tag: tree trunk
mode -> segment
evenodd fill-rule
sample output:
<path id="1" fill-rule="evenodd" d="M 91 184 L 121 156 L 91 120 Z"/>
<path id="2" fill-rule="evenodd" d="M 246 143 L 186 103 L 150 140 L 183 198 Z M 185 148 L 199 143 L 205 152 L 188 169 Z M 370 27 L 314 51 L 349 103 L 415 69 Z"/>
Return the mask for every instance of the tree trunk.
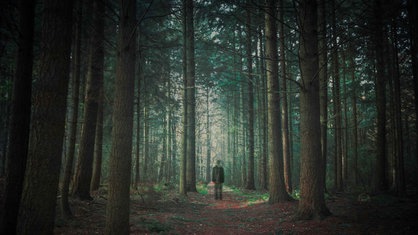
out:
<path id="1" fill-rule="evenodd" d="M 269 0 L 265 15 L 266 33 L 266 58 L 267 80 L 268 123 L 269 155 L 269 191 L 270 195 L 269 200 L 270 204 L 281 202 L 289 200 L 289 195 L 287 194 L 284 182 L 283 169 L 283 159 L 280 112 L 280 98 L 278 93 L 279 89 L 278 78 L 278 65 L 277 42 L 277 27 L 276 23 L 277 13 L 277 7 L 274 0 Z"/>
<path id="2" fill-rule="evenodd" d="M 186 9 L 186 0 L 182 0 L 183 7 L 182 5 L 183 15 L 183 26 L 182 24 L 183 30 L 183 55 L 182 53 L 183 62 L 182 66 L 183 72 L 183 123 L 182 146 L 182 152 L 180 162 L 180 171 L 179 192 L 182 196 L 187 194 L 187 149 L 188 137 L 187 139 L 188 133 L 188 104 L 187 106 L 188 98 L 188 91 L 187 68 L 187 32 L 186 34 L 187 28 L 187 16 L 188 12 Z"/>
<path id="3" fill-rule="evenodd" d="M 35 0 L 26 1 L 18 0 L 19 19 L 19 31 L 17 60 L 12 97 L 12 105 L 10 117 L 9 138 L 8 149 L 6 157 L 7 158 L 6 179 L 4 191 L 4 198 L 1 205 L 2 211 L 0 215 L 0 233 L 5 234 L 16 234 L 17 219 L 22 191 L 27 159 L 30 125 L 31 103 L 32 74 L 33 66 L 33 45 L 34 23 Z"/>
<path id="4" fill-rule="evenodd" d="M 196 187 L 196 143 L 195 122 L 195 105 L 196 101 L 195 94 L 195 78 L 194 39 L 194 30 L 193 7 L 193 0 L 185 0 L 186 6 L 186 38 L 187 36 L 186 45 L 187 77 L 187 90 L 188 94 L 187 101 L 187 117 L 188 121 L 187 138 L 187 173 L 186 171 L 187 179 L 187 191 L 192 192 L 197 192 Z"/>
<path id="5" fill-rule="evenodd" d="M 114 104 L 112 138 L 112 144 L 109 162 L 109 185 L 108 200 L 106 210 L 106 223 L 105 234 L 129 234 L 130 229 L 129 224 L 130 187 L 132 154 L 133 105 L 134 95 L 135 71 L 136 29 L 136 0 L 120 0 L 120 27 L 118 43 L 118 52 L 119 56 L 117 66 L 117 72 L 115 84 Z"/>
<path id="6" fill-rule="evenodd" d="M 321 155 L 320 128 L 319 82 L 318 74 L 319 70 L 317 30 L 317 8 L 316 1 L 302 0 L 299 6 L 298 25 L 299 23 L 300 37 L 299 56 L 300 60 L 301 76 L 300 111 L 301 122 L 300 126 L 301 140 L 301 161 L 300 184 L 301 195 L 297 212 L 296 218 L 301 219 L 313 219 L 322 218 L 330 214 L 326 206 L 324 196 L 324 188 L 322 175 L 324 170 L 324 166 Z"/>
<path id="7" fill-rule="evenodd" d="M 343 167 L 342 144 L 342 132 L 341 109 L 340 88 L 339 61 L 338 50 L 337 31 L 335 11 L 335 0 L 331 0 L 332 8 L 333 46 L 332 60 L 333 72 L 332 76 L 333 78 L 333 92 L 334 114 L 335 144 L 335 160 L 334 164 L 335 170 L 335 189 L 341 192 L 344 190 L 343 179 Z"/>
<path id="8" fill-rule="evenodd" d="M 384 60 L 385 55 L 383 46 L 384 36 L 383 25 L 382 21 L 380 0 L 375 0 L 374 4 L 375 23 L 375 29 L 373 37 L 375 46 L 376 66 L 376 95 L 377 117 L 377 121 L 376 160 L 376 178 L 374 184 L 375 190 L 379 192 L 388 190 L 387 164 L 386 141 L 386 94 L 385 90 L 386 84 L 385 63 Z"/>
<path id="9" fill-rule="evenodd" d="M 100 98 L 100 87 L 103 82 L 104 54 L 104 6 L 101 0 L 95 0 L 93 3 L 93 31 L 91 37 L 90 46 L 89 71 L 85 99 L 84 120 L 80 142 L 80 147 L 76 174 L 73 193 L 76 196 L 82 200 L 92 200 L 90 193 L 90 185 L 92 177 L 94 151 L 95 147 L 95 142 L 99 102 Z"/>
<path id="10" fill-rule="evenodd" d="M 414 90 L 415 100 L 415 133 L 418 133 L 418 98 L 417 100 L 418 94 L 418 46 L 417 48 L 418 40 L 418 27 L 416 23 L 418 20 L 418 2 L 414 0 L 408 0 L 408 12 L 410 36 L 411 47 L 410 54 L 411 52 L 411 57 L 413 77 Z M 418 152 L 416 149 L 415 154 L 416 162 L 418 167 Z M 415 138 L 415 146 L 418 146 L 418 138 Z M 417 174 L 416 175 L 416 182 L 418 181 Z"/>
<path id="11" fill-rule="evenodd" d="M 260 160 L 259 167 L 260 189 L 268 189 L 267 176 L 267 162 L 268 146 L 267 121 L 267 115 L 265 111 L 263 111 L 262 114 L 262 143 L 261 155 Z M 260 75 L 262 90 L 263 90 L 262 95 L 261 102 L 262 110 L 267 110 L 267 92 L 264 92 L 267 90 L 266 75 L 264 63 L 264 59 L 260 61 Z M 262 28 L 259 33 L 260 51 L 260 55 L 263 59 L 265 55 L 263 40 Z"/>
<path id="12" fill-rule="evenodd" d="M 144 143 L 144 147 L 143 168 L 143 180 L 144 182 L 148 182 L 151 177 L 149 177 L 151 171 L 149 169 L 150 149 L 150 129 L 149 118 L 150 120 L 149 113 L 149 108 L 147 102 L 149 97 L 145 96 L 144 99 L 144 103 L 143 107 L 144 113 L 143 129 L 144 133 L 144 140 L 143 138 Z M 145 83 L 143 87 L 146 87 Z"/>
<path id="13" fill-rule="evenodd" d="M 392 56 L 394 60 L 392 64 L 394 68 L 393 76 L 394 90 L 393 88 L 394 102 L 394 107 L 395 134 L 394 143 L 396 147 L 395 158 L 395 163 L 394 188 L 395 192 L 399 195 L 403 195 L 406 190 L 405 182 L 404 167 L 404 155 L 403 134 L 402 115 L 401 108 L 402 104 L 401 95 L 400 72 L 399 67 L 398 52 L 399 54 L 398 46 L 397 29 L 397 25 L 392 21 L 392 44 L 391 46 L 393 50 Z"/>
<path id="14" fill-rule="evenodd" d="M 349 49 L 349 56 L 350 74 L 353 86 L 352 87 L 352 93 L 351 98 L 352 102 L 353 130 L 353 166 L 352 166 L 354 178 L 354 186 L 358 186 L 359 182 L 358 158 L 358 145 L 359 147 L 358 138 L 358 121 L 357 100 L 357 93 L 356 89 L 357 85 L 355 74 L 355 66 L 354 55 L 355 55 L 353 46 L 350 42 Z"/>
<path id="15" fill-rule="evenodd" d="M 103 153 L 102 155 L 103 145 L 103 110 L 104 106 L 103 101 L 104 103 L 103 94 L 103 84 L 104 83 L 100 84 L 100 90 L 98 108 L 96 130 L 95 136 L 94 153 L 94 161 L 92 178 L 91 183 L 91 191 L 99 190 L 101 178 L 102 163 Z"/>
<path id="16" fill-rule="evenodd" d="M 45 0 L 43 4 L 42 37 L 40 48 L 40 65 L 39 78 L 35 85 L 35 93 L 32 100 L 31 132 L 29 141 L 28 160 L 21 203 L 18 217 L 17 234 L 53 234 L 55 213 L 63 143 L 64 138 L 66 103 L 69 75 L 71 42 L 73 1 L 69 0 L 57 1 Z"/>
<path id="17" fill-rule="evenodd" d="M 75 22 L 76 22 L 75 27 L 74 39 L 73 54 L 72 82 L 72 89 L 71 100 L 69 103 L 72 107 L 71 117 L 69 118 L 68 143 L 68 151 L 65 166 L 63 179 L 61 191 L 61 208 L 63 217 L 66 218 L 71 217 L 72 215 L 68 200 L 70 185 L 73 169 L 76 146 L 77 132 L 77 122 L 79 110 L 79 102 L 81 65 L 80 61 L 81 57 L 81 45 L 82 7 L 83 0 L 77 0 L 77 12 Z"/>
<path id="18" fill-rule="evenodd" d="M 318 31 L 319 67 L 319 74 L 320 112 L 321 134 L 321 152 L 322 160 L 324 164 L 324 169 L 322 177 L 323 180 L 324 190 L 327 191 L 326 186 L 327 158 L 327 153 L 328 139 L 327 141 L 328 125 L 328 68 L 327 66 L 328 62 L 328 58 L 327 54 L 328 52 L 326 38 L 326 5 L 325 0 L 318 0 Z"/>
<path id="19" fill-rule="evenodd" d="M 206 131 L 207 135 L 206 144 L 207 149 L 206 158 L 206 182 L 211 182 L 211 137 L 210 118 L 210 109 L 209 104 L 210 106 L 209 97 L 209 93 L 210 91 L 209 86 L 206 90 L 206 104 L 207 108 L 206 117 Z"/>
<path id="20" fill-rule="evenodd" d="M 289 136 L 288 106 L 288 102 L 287 95 L 288 97 L 287 88 L 287 73 L 285 48 L 284 23 L 284 0 L 280 0 L 280 15 L 279 26 L 280 32 L 279 36 L 280 46 L 280 65 L 281 69 L 282 85 L 281 89 L 282 93 L 282 127 L 283 149 L 284 171 L 284 179 L 287 193 L 291 194 L 293 190 L 292 188 L 291 165 L 290 145 Z"/>
<path id="21" fill-rule="evenodd" d="M 252 63 L 253 65 L 252 56 L 252 46 L 251 19 L 251 15 L 250 0 L 247 0 L 246 7 L 246 52 L 248 80 L 248 116 L 247 114 L 248 120 L 248 169 L 246 183 L 246 188 L 250 190 L 255 190 L 254 171 L 254 93 Z"/>
<path id="22" fill-rule="evenodd" d="M 136 107 L 137 113 L 136 140 L 136 152 L 135 157 L 136 155 L 135 164 L 135 172 L 134 189 L 138 189 L 140 182 L 141 178 L 140 177 L 140 159 L 141 131 L 141 86 L 142 86 L 141 82 L 142 82 L 144 78 L 143 69 L 143 61 L 142 52 L 141 49 L 138 53 L 137 57 L 138 61 L 139 59 L 137 88 Z M 139 44 L 141 40 L 141 34 L 140 32 L 138 36 L 139 40 Z"/>

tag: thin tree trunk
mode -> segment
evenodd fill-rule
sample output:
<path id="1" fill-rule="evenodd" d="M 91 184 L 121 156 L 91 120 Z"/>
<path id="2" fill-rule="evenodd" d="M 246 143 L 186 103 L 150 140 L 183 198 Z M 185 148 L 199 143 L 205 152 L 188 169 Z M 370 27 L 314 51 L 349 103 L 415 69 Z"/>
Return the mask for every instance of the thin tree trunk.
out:
<path id="1" fill-rule="evenodd" d="M 394 179 L 395 186 L 395 190 L 398 195 L 402 195 L 406 191 L 404 169 L 404 154 L 403 135 L 403 131 L 401 105 L 402 107 L 401 93 L 400 76 L 398 54 L 399 50 L 398 49 L 397 26 L 395 23 L 392 23 L 392 45 L 393 51 L 392 55 L 394 60 L 393 64 L 394 68 L 393 78 L 394 86 L 394 110 L 395 132 L 396 155 L 395 162 L 395 181 Z"/>
<path id="2" fill-rule="evenodd" d="M 207 134 L 206 143 L 207 150 L 206 155 L 206 182 L 210 182 L 211 180 L 211 137 L 210 118 L 210 109 L 209 105 L 210 105 L 209 99 L 209 95 L 210 91 L 209 86 L 206 90 L 206 104 L 207 108 L 206 113 L 206 136 Z"/>
<path id="3" fill-rule="evenodd" d="M 339 62 L 338 49 L 337 32 L 336 25 L 335 4 L 335 0 L 332 0 L 332 17 L 333 39 L 333 51 L 332 55 L 333 73 L 333 98 L 334 102 L 335 138 L 335 175 L 335 189 L 338 191 L 344 191 L 343 172 L 343 167 L 342 144 L 342 131 L 341 110 L 340 89 Z"/>
<path id="4" fill-rule="evenodd" d="M 195 131 L 196 123 L 196 116 L 195 107 L 196 103 L 195 84 L 195 67 L 194 50 L 195 52 L 194 43 L 194 26 L 193 11 L 194 7 L 193 4 L 193 0 L 186 0 L 186 27 L 187 39 L 186 43 L 187 65 L 187 81 L 188 79 L 187 88 L 188 93 L 187 106 L 187 116 L 188 122 L 187 137 L 188 141 L 187 148 L 187 190 L 190 192 L 197 192 L 196 187 L 196 135 Z"/>
<path id="5" fill-rule="evenodd" d="M 414 95 L 418 98 L 418 48 L 417 43 L 418 45 L 418 27 L 416 23 L 418 20 L 418 2 L 414 0 L 408 0 L 408 12 L 410 36 L 411 50 L 410 49 L 411 57 L 413 78 L 414 90 Z M 415 133 L 418 133 L 418 99 L 416 97 L 415 99 Z M 418 168 L 418 150 L 415 150 L 415 155 L 417 166 Z M 418 138 L 415 138 L 415 146 L 418 146 Z M 416 180 L 418 180 L 418 174 L 415 174 Z"/>
<path id="6" fill-rule="evenodd" d="M 251 11 L 250 4 L 251 4 L 250 0 L 247 0 L 246 5 L 246 22 L 245 26 L 246 28 L 246 57 L 247 63 L 248 89 L 248 98 L 247 102 L 248 112 L 247 118 L 248 116 L 248 170 L 246 180 L 246 188 L 250 190 L 255 190 L 254 171 L 254 88 L 253 84 L 254 82 L 252 72 L 253 74 L 252 67 L 253 62 L 252 59 L 252 49 L 251 16 Z"/>
<path id="7" fill-rule="evenodd" d="M 379 192 L 388 190 L 387 164 L 386 141 L 386 94 L 385 89 L 386 85 L 385 62 L 384 63 L 385 54 L 383 50 L 384 32 L 383 30 L 380 0 L 375 0 L 374 4 L 375 24 L 375 31 L 373 37 L 375 45 L 376 67 L 376 95 L 377 117 L 377 126 L 376 155 L 376 178 L 374 184 L 375 190 Z"/>
<path id="8" fill-rule="evenodd" d="M 136 123 L 137 121 L 136 134 L 136 149 L 135 170 L 135 175 L 134 186 L 137 190 L 140 183 L 141 178 L 140 177 L 140 159 L 141 131 L 141 99 L 141 86 L 142 86 L 141 82 L 142 82 L 144 78 L 143 69 L 143 62 L 142 53 L 143 52 L 139 51 L 137 57 L 139 61 L 138 73 L 137 90 L 137 98 L 136 102 L 137 118 Z M 141 38 L 141 33 L 139 33 L 138 37 L 140 42 Z"/>
<path id="9" fill-rule="evenodd" d="M 291 194 L 293 190 L 292 188 L 291 165 L 290 145 L 289 138 L 288 108 L 287 77 L 287 73 L 285 47 L 285 41 L 284 32 L 285 34 L 284 25 L 284 0 L 280 0 L 280 13 L 279 28 L 280 54 L 280 65 L 281 69 L 282 85 L 281 89 L 282 93 L 282 126 L 283 149 L 284 171 L 284 179 L 287 193 Z"/>
<path id="10" fill-rule="evenodd" d="M 97 124 L 95 137 L 94 160 L 93 171 L 91 185 L 91 191 L 93 191 L 98 190 L 100 186 L 101 176 L 102 167 L 103 138 L 103 110 L 104 106 L 103 101 L 104 103 L 103 94 L 103 82 L 100 86 L 99 102 L 98 106 L 97 120 Z"/>
<path id="11" fill-rule="evenodd" d="M 319 67 L 320 107 L 321 138 L 321 152 L 322 160 L 324 164 L 324 169 L 322 177 L 324 184 L 324 190 L 327 191 L 326 183 L 327 161 L 327 150 L 328 142 L 327 138 L 328 128 L 328 68 L 327 66 L 328 62 L 328 58 L 327 54 L 328 52 L 326 38 L 326 5 L 325 0 L 318 0 L 318 35 L 319 63 Z"/>
<path id="12" fill-rule="evenodd" d="M 66 100 L 67 96 L 69 77 L 72 24 L 73 1 L 69 0 L 55 1 L 45 0 L 43 4 L 42 37 L 40 48 L 40 66 L 39 77 L 36 84 L 32 101 L 31 131 L 29 141 L 28 160 L 21 203 L 18 217 L 17 234 L 49 234 L 53 233 L 60 169 L 65 126 Z"/>
<path id="13" fill-rule="evenodd" d="M 22 194 L 27 158 L 30 126 L 31 102 L 32 75 L 33 65 L 33 44 L 34 24 L 35 0 L 28 1 L 18 0 L 19 19 L 19 28 L 18 49 L 16 69 L 14 80 L 12 98 L 12 105 L 10 117 L 9 138 L 8 149 L 6 157 L 7 159 L 7 165 L 6 179 L 4 191 L 4 198 L 1 205 L 0 224 L 0 233 L 5 234 L 15 234 L 20 201 Z"/>
<path id="14" fill-rule="evenodd" d="M 261 29 L 259 34 L 260 48 L 260 54 L 263 59 L 260 62 L 260 71 L 262 91 L 262 96 L 261 103 L 263 111 L 262 114 L 262 145 L 260 165 L 259 169 L 260 173 L 260 189 L 268 189 L 267 168 L 268 141 L 267 126 L 267 116 L 266 112 L 267 108 L 267 88 L 264 59 L 265 53 L 263 41 L 263 34 Z"/>
<path id="15" fill-rule="evenodd" d="M 349 67 L 352 84 L 352 93 L 351 98 L 352 102 L 353 128 L 353 168 L 352 166 L 354 177 L 354 186 L 358 186 L 359 182 L 358 160 L 358 145 L 359 147 L 358 138 L 358 121 L 357 100 L 357 94 L 356 89 L 357 83 L 356 85 L 355 68 L 354 53 L 354 49 L 352 44 L 350 44 L 349 49 L 349 59 L 350 69 Z"/>
<path id="16" fill-rule="evenodd" d="M 187 68 L 187 32 L 186 34 L 187 28 L 187 16 L 188 12 L 186 9 L 186 0 L 182 0 L 183 16 L 183 55 L 182 53 L 183 61 L 183 117 L 183 121 L 182 152 L 180 162 L 180 172 L 179 191 L 181 195 L 187 195 L 187 149 L 188 137 L 187 139 L 188 133 L 188 104 L 187 106 L 188 98 L 188 91 Z"/>
<path id="17" fill-rule="evenodd" d="M 151 177 L 151 172 L 149 168 L 150 152 L 150 129 L 149 118 L 150 120 L 149 113 L 149 108 L 147 104 L 148 99 L 146 95 L 144 98 L 144 108 L 143 106 L 144 114 L 144 119 L 143 123 L 144 139 L 143 138 L 144 143 L 143 172 L 143 180 L 144 182 L 148 182 Z M 144 86 L 146 87 L 145 83 Z"/>
<path id="18" fill-rule="evenodd" d="M 82 12 L 83 0 L 78 0 L 77 2 L 77 12 L 75 22 L 76 22 L 75 26 L 73 55 L 72 82 L 72 87 L 71 102 L 68 104 L 73 106 L 70 108 L 72 109 L 69 126 L 68 137 L 69 140 L 67 157 L 65 165 L 64 173 L 61 191 L 61 208 L 63 217 L 66 218 L 73 216 L 70 208 L 68 199 L 70 188 L 70 183 L 72 175 L 73 169 L 76 146 L 77 132 L 77 122 L 79 111 L 79 102 L 81 66 L 80 60 L 81 58 L 81 42 Z"/>
<path id="19" fill-rule="evenodd" d="M 100 96 L 100 87 L 103 82 L 104 54 L 104 47 L 103 43 L 104 39 L 104 3 L 100 0 L 95 0 L 93 3 L 93 31 L 91 36 L 90 47 L 89 70 L 85 100 L 84 120 L 80 142 L 80 147 L 76 175 L 74 183 L 74 195 L 78 197 L 82 200 L 92 200 L 90 193 L 90 185 L 92 177 L 93 163 L 98 112 Z"/>

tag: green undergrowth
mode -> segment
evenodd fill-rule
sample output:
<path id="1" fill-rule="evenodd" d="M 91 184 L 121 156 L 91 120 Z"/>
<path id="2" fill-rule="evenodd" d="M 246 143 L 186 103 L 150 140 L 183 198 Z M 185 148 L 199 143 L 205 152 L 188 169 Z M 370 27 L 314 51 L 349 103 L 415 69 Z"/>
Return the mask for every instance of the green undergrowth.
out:
<path id="1" fill-rule="evenodd" d="M 244 199 L 248 204 L 248 205 L 252 205 L 268 201 L 269 195 L 267 192 L 258 192 L 260 191 L 242 189 L 237 187 L 231 186 L 229 186 L 229 187 L 235 195 L 240 196 L 238 197 L 243 197 Z"/>
<path id="2" fill-rule="evenodd" d="M 200 182 L 199 182 L 196 187 L 196 188 L 198 192 L 199 193 L 203 195 L 207 195 L 208 193 L 208 187 L 206 183 Z"/>

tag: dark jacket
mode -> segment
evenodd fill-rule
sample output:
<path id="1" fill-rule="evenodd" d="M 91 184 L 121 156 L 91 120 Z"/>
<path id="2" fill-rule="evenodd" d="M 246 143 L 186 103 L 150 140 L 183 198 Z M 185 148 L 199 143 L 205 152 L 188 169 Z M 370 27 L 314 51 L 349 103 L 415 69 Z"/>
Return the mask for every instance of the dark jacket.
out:
<path id="1" fill-rule="evenodd" d="M 224 183 L 224 171 L 223 167 L 219 166 L 215 166 L 214 168 L 213 166 L 212 177 L 212 181 L 216 183 Z"/>

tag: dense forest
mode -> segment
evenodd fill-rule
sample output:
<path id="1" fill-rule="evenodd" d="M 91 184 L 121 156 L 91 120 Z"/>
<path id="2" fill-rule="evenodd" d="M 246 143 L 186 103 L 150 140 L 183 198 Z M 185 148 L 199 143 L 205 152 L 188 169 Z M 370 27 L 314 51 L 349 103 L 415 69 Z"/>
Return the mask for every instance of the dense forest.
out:
<path id="1" fill-rule="evenodd" d="M 0 170 L 1 234 L 52 234 L 59 223 L 82 217 L 76 207 L 82 203 L 103 203 L 103 225 L 99 233 L 112 234 L 133 234 L 132 211 L 137 202 L 147 202 L 157 188 L 164 188 L 164 195 L 172 194 L 175 202 L 191 200 L 210 187 L 212 167 L 220 159 L 225 170 L 225 191 L 241 190 L 264 198 L 266 208 L 292 203 L 292 220 L 322 220 L 335 214 L 330 199 L 345 195 L 354 195 L 354 199 L 365 203 L 380 195 L 390 195 L 395 198 L 416 196 L 418 179 L 418 27 L 418 2 L 413 0 L 264 0 L 59 0 L 2 0 L 0 7 Z"/>

